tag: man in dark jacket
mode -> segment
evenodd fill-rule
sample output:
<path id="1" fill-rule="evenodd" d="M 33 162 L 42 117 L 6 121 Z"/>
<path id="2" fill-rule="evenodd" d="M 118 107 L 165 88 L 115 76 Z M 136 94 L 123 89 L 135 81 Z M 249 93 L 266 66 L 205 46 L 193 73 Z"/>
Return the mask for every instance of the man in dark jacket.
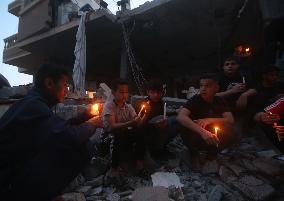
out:
<path id="1" fill-rule="evenodd" d="M 83 117 L 66 121 L 60 118 L 53 113 L 51 108 L 58 103 L 63 101 L 67 93 L 68 71 L 60 66 L 52 64 L 46 64 L 40 67 L 34 78 L 34 83 L 35 87 L 30 91 L 26 97 L 20 100 L 10 107 L 0 120 L 0 186 L 1 200 L 32 200 L 49 201 L 61 193 L 64 188 L 76 177 L 82 168 L 91 157 L 86 147 L 89 138 L 101 124 L 100 118 L 87 115 Z"/>

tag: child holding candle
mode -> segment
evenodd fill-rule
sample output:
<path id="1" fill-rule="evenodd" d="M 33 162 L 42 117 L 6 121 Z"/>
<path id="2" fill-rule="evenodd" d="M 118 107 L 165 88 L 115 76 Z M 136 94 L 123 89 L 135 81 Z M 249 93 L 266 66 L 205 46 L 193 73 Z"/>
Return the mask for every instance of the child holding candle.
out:
<path id="1" fill-rule="evenodd" d="M 147 145 L 152 156 L 158 158 L 166 156 L 166 150 L 165 145 L 172 139 L 177 135 L 178 125 L 176 121 L 176 114 L 169 114 L 167 111 L 167 103 L 162 100 L 164 92 L 163 87 L 163 83 L 158 79 L 151 79 L 146 85 L 147 98 L 142 101 L 146 106 L 146 118 L 144 123 L 141 129 L 144 134 L 145 132 L 145 137 Z M 138 105 L 142 105 L 139 102 Z"/>
<path id="2" fill-rule="evenodd" d="M 256 91 L 252 85 L 251 81 L 247 75 L 241 74 L 240 69 L 240 65 L 237 58 L 233 57 L 230 57 L 225 60 L 223 67 L 223 72 L 220 77 L 219 80 L 220 92 L 216 93 L 218 94 L 216 95 L 224 98 L 228 101 L 229 105 L 232 109 L 241 110 L 245 109 L 247 107 L 248 99 L 256 94 Z"/>
<path id="3" fill-rule="evenodd" d="M 235 133 L 233 127 L 234 119 L 232 114 L 224 99 L 215 95 L 219 89 L 218 80 L 214 74 L 206 74 L 200 78 L 200 94 L 193 97 L 186 103 L 179 113 L 177 117 L 178 122 L 183 126 L 181 136 L 185 144 L 189 149 L 195 166 L 198 161 L 198 154 L 200 150 L 208 151 L 209 156 L 213 156 L 223 149 L 229 146 L 233 142 L 235 137 Z M 215 129 L 216 126 L 219 129 Z"/>
<path id="4" fill-rule="evenodd" d="M 261 82 L 256 85 L 256 87 L 257 95 L 252 98 L 250 106 L 254 109 L 253 113 L 255 113 L 267 106 L 271 104 L 284 95 L 284 83 L 279 82 L 278 77 L 279 79 L 279 70 L 276 66 L 270 65 L 262 69 L 262 78 Z"/>
<path id="5" fill-rule="evenodd" d="M 259 123 L 261 123 L 261 126 L 264 131 L 266 135 L 279 150 L 283 153 L 284 153 L 284 117 L 283 119 L 284 113 L 284 98 L 282 97 L 272 104 L 265 108 L 264 107 L 264 111 L 259 112 L 254 116 L 254 120 Z"/>
<path id="6" fill-rule="evenodd" d="M 128 99 L 128 82 L 119 79 L 114 81 L 112 85 L 112 91 L 113 99 L 111 99 L 105 103 L 102 114 L 103 118 L 104 127 L 106 131 L 110 133 L 113 137 L 112 148 L 112 155 L 111 168 L 107 176 L 108 180 L 116 185 L 120 185 L 122 181 L 119 172 L 120 161 L 126 156 L 128 152 L 133 152 L 134 150 L 132 150 L 134 144 L 136 145 L 135 150 L 134 154 L 137 162 L 137 168 L 139 172 L 143 172 L 145 170 L 144 167 L 145 143 L 143 138 L 140 134 L 137 128 L 141 125 L 143 121 L 144 115 L 138 116 L 132 106 L 126 102 Z"/>

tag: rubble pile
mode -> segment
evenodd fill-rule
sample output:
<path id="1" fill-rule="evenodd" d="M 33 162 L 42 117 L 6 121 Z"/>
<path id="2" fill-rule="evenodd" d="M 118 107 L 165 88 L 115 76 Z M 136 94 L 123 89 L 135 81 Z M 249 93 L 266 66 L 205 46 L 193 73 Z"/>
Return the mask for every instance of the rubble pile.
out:
<path id="1" fill-rule="evenodd" d="M 202 165 L 200 169 L 193 169 L 190 163 L 190 157 L 187 150 L 183 145 L 180 137 L 176 137 L 167 147 L 168 151 L 172 154 L 166 159 L 160 160 L 153 160 L 148 155 L 147 159 L 149 168 L 153 170 L 152 178 L 144 179 L 131 175 L 126 175 L 125 177 L 127 184 L 121 188 L 116 188 L 113 186 L 104 184 L 104 175 L 107 171 L 109 163 L 107 159 L 96 158 L 93 162 L 73 183 L 63 196 L 65 201 L 96 201 L 100 200 L 105 201 L 126 201 L 130 200 L 137 201 L 174 201 L 194 200 L 199 201 L 221 201 L 270 200 L 281 201 L 284 197 L 284 162 L 273 158 L 277 153 L 272 149 L 266 149 L 268 145 L 264 144 L 255 137 L 243 138 L 241 143 L 219 154 L 215 160 L 208 160 L 201 155 Z M 153 176 L 156 172 L 170 174 L 175 174 L 179 179 L 183 187 L 175 186 L 154 186 Z M 162 179 L 168 179 L 170 183 L 169 175 Z"/>

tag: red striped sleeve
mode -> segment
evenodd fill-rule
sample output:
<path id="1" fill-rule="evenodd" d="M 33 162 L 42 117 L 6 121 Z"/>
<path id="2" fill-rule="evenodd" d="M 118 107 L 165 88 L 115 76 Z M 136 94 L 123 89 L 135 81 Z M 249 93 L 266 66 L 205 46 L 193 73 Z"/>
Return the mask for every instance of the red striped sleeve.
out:
<path id="1" fill-rule="evenodd" d="M 284 115 L 284 97 L 283 97 L 279 99 L 275 102 L 264 109 L 267 112 L 272 112 L 270 113 L 281 115 L 281 116 Z"/>

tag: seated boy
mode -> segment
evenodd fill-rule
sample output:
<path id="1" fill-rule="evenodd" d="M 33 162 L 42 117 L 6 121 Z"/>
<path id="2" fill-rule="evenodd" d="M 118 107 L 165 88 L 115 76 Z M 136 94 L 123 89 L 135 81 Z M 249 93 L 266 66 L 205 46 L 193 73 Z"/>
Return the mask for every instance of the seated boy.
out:
<path id="1" fill-rule="evenodd" d="M 277 100 L 279 98 L 284 95 L 284 84 L 279 82 L 278 81 L 279 74 L 279 70 L 277 67 L 273 66 L 266 66 L 262 71 L 262 79 L 260 83 L 256 85 L 256 88 L 257 94 L 251 101 L 251 106 L 259 110 L 271 104 Z"/>
<path id="2" fill-rule="evenodd" d="M 198 151 L 203 150 L 208 151 L 209 155 L 214 157 L 218 152 L 227 147 L 233 142 L 234 138 L 234 131 L 233 127 L 234 119 L 232 114 L 226 103 L 222 98 L 215 95 L 219 88 L 218 82 L 216 76 L 213 74 L 207 74 L 200 78 L 200 94 L 193 97 L 186 103 L 177 116 L 177 120 L 183 127 L 181 134 L 184 144 L 189 148 L 194 164 L 194 159 L 198 159 Z"/>
<path id="3" fill-rule="evenodd" d="M 225 60 L 223 68 L 223 72 L 219 80 L 220 91 L 215 95 L 225 98 L 232 109 L 241 110 L 245 109 L 247 105 L 248 99 L 256 94 L 256 90 L 252 88 L 252 84 L 249 79 L 248 76 L 242 75 L 240 72 L 240 66 L 237 59 L 233 57 L 230 57 Z"/>
<path id="4" fill-rule="evenodd" d="M 144 164 L 145 144 L 142 136 L 137 131 L 136 127 L 142 123 L 142 118 L 137 115 L 134 109 L 131 105 L 126 103 L 128 99 L 128 84 L 126 81 L 118 79 L 120 80 L 115 80 L 112 86 L 112 92 L 113 98 L 107 101 L 104 106 L 102 114 L 103 118 L 103 122 L 106 132 L 110 132 L 113 137 L 112 148 L 112 153 L 111 169 L 108 176 L 114 180 L 119 180 L 119 166 L 122 159 L 126 157 L 127 153 L 132 150 L 134 143 L 135 145 L 135 156 L 137 164 L 137 168 L 140 172 L 144 170 Z"/>
<path id="5" fill-rule="evenodd" d="M 257 122 L 262 124 L 262 127 L 266 135 L 279 150 L 283 153 L 284 153 L 284 106 L 284 98 L 282 97 L 272 104 L 264 109 L 264 111 L 260 112 L 259 112 L 254 116 L 254 120 Z"/>
<path id="6" fill-rule="evenodd" d="M 176 116 L 172 114 L 171 116 L 164 118 L 164 103 L 162 99 L 164 92 L 163 87 L 163 83 L 157 79 L 153 79 L 148 82 L 146 86 L 147 90 L 147 98 L 140 103 L 139 104 L 140 108 L 143 103 L 146 107 L 145 122 L 142 128 L 145 133 L 146 141 L 148 147 L 152 156 L 161 156 L 165 150 L 165 146 L 169 141 L 175 137 L 177 133 L 177 129 L 178 125 L 176 121 Z"/>

